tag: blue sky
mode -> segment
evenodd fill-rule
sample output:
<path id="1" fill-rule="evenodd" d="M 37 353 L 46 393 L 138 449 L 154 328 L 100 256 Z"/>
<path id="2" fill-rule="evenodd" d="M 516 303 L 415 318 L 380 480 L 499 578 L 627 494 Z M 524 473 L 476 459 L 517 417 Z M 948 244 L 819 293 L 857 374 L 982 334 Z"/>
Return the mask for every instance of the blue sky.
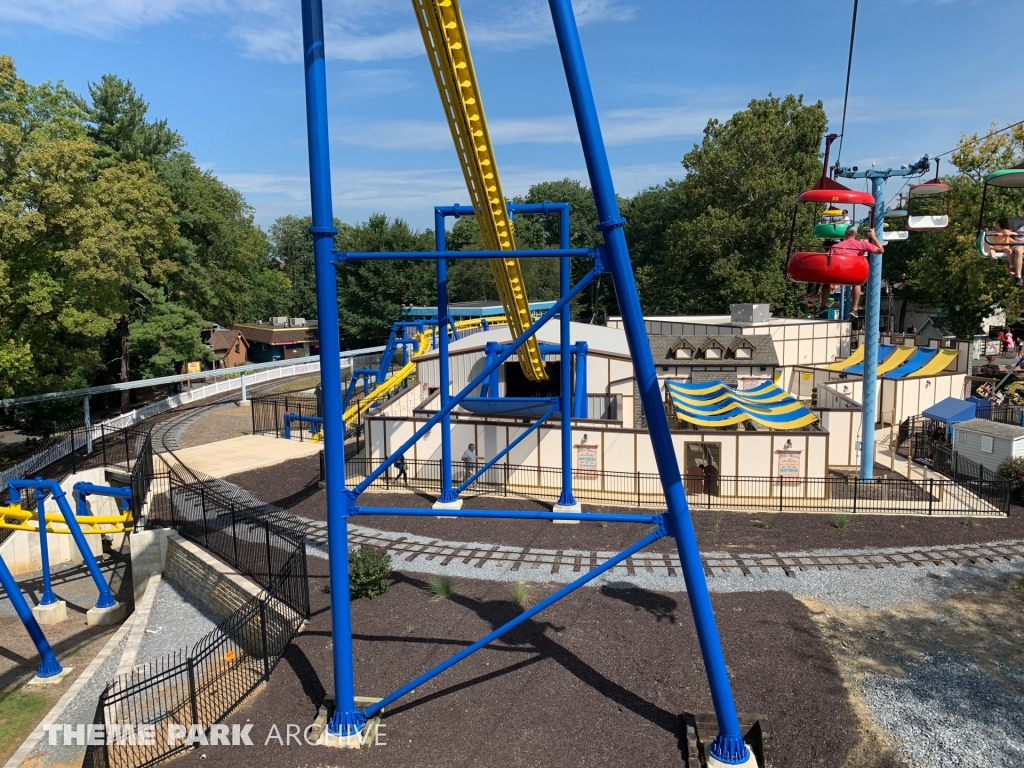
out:
<path id="1" fill-rule="evenodd" d="M 20 75 L 32 82 L 60 78 L 79 92 L 108 72 L 131 80 L 151 104 L 151 117 L 163 117 L 186 138 L 197 162 L 243 192 L 265 227 L 279 215 L 309 213 L 298 0 L 1 0 L 0 52 L 14 56 Z M 752 99 L 795 92 L 824 103 L 835 131 L 840 121 L 852 2 L 737 0 L 576 0 L 575 5 L 619 195 L 628 195 L 682 173 L 680 162 L 711 117 L 724 119 Z M 1009 0 L 862 0 L 843 160 L 851 164 L 896 165 L 953 148 L 959 135 L 1024 119 L 1020 59 L 1001 32 L 1018 24 L 1021 6 Z M 431 206 L 467 200 L 409 0 L 325 0 L 335 214 L 348 221 L 362 220 L 376 210 L 403 217 L 419 228 L 432 226 Z M 535 182 L 566 177 L 587 180 L 547 7 L 543 0 L 461 0 L 506 195 L 523 194 Z"/>

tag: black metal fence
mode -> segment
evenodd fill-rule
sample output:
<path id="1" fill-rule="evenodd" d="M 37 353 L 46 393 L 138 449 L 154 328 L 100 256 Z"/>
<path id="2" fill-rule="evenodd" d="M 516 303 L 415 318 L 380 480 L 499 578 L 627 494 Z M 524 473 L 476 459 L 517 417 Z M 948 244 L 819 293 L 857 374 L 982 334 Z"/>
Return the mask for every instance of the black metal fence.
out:
<path id="1" fill-rule="evenodd" d="M 153 473 L 153 453 L 150 428 L 140 424 L 117 429 L 111 429 L 102 424 L 89 427 L 80 424 L 70 427 L 56 435 L 31 456 L 0 474 L 0 494 L 6 503 L 8 480 L 40 476 L 61 483 L 74 473 L 87 469 L 105 467 L 122 469 L 131 478 L 133 514 L 137 518 L 140 514 L 148 492 L 148 479 Z M 14 531 L 0 528 L 0 543 Z"/>
<path id="2" fill-rule="evenodd" d="M 900 478 L 881 478 L 869 481 L 836 473 L 820 478 L 789 478 L 718 475 L 693 472 L 682 478 L 692 508 L 794 511 L 819 511 L 825 509 L 842 511 L 944 515 L 1006 515 L 1009 510 L 1009 484 L 1000 479 L 973 480 L 962 477 L 955 481 L 941 477 L 923 481 Z M 637 472 L 573 471 L 573 493 L 577 501 L 597 505 L 647 507 L 665 504 L 659 474 Z M 499 464 L 488 469 L 472 486 L 469 493 L 521 496 L 544 499 L 557 499 L 561 492 L 562 471 L 557 468 Z M 410 487 L 435 495 L 441 491 L 441 461 L 405 461 L 405 478 L 392 466 L 371 484 L 371 490 L 389 490 Z M 380 459 L 352 458 L 345 461 L 348 486 L 354 486 L 383 463 Z M 468 477 L 466 468 L 455 466 L 453 484 L 457 487 Z"/>
<path id="3" fill-rule="evenodd" d="M 309 614 L 304 545 L 297 545 L 263 593 L 253 598 L 189 650 L 179 651 L 151 664 L 144 665 L 110 683 L 101 693 L 94 723 L 104 727 L 105 743 L 90 748 L 84 765 L 96 768 L 143 768 L 157 763 L 190 748 L 185 736 L 193 725 L 199 725 L 208 736 L 209 726 L 219 723 L 262 683 L 266 682 L 285 650 Z"/>
<path id="4" fill-rule="evenodd" d="M 169 728 L 182 735 L 197 723 L 205 729 L 221 721 L 266 680 L 311 611 L 304 537 L 276 524 L 266 505 L 251 497 L 225 494 L 217 481 L 178 464 L 165 473 L 149 476 L 148 524 L 174 527 L 180 535 L 202 546 L 264 588 L 260 595 L 250 600 L 192 648 L 182 650 L 116 679 L 101 694 L 94 724 L 105 726 L 106 744 L 90 748 L 84 765 L 99 768 L 144 768 L 187 749 L 184 737 L 168 740 Z M 152 728 L 154 739 L 139 739 L 139 733 Z"/>

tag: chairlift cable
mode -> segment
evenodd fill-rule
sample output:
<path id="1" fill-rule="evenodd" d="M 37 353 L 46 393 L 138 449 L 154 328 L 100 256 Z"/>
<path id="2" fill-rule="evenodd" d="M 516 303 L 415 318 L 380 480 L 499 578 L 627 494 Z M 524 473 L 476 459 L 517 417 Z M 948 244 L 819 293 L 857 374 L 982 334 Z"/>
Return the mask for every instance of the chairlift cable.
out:
<path id="1" fill-rule="evenodd" d="M 1024 125 L 1024 120 L 1007 126 L 1001 129 L 994 131 L 965 144 L 959 145 L 948 151 L 933 156 L 933 158 L 938 158 L 954 152 L 964 147 L 971 146 L 984 140 L 991 136 L 994 136 L 1019 126 Z"/>
<path id="2" fill-rule="evenodd" d="M 847 110 L 850 80 L 852 68 L 852 63 L 857 15 L 859 0 L 854 0 L 847 68 L 842 118 L 840 136 L 840 143 L 836 159 L 836 165 L 838 166 L 841 155 L 845 130 L 845 123 Z"/>

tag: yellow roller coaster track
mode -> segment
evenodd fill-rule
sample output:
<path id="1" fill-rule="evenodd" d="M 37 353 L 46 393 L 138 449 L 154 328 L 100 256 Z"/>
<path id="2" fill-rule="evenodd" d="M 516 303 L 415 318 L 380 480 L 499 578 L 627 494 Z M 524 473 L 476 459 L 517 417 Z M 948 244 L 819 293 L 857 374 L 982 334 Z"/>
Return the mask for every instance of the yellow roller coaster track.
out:
<path id="1" fill-rule="evenodd" d="M 506 207 L 461 13 L 455 0 L 412 0 L 426 49 L 485 246 L 489 250 L 515 251 L 512 225 Z M 519 337 L 531 324 L 529 305 L 518 258 L 511 256 L 490 261 L 502 303 L 514 336 Z M 544 381 L 548 378 L 536 338 L 531 336 L 520 350 L 519 359 L 525 375 L 532 381 Z"/>
<path id="2" fill-rule="evenodd" d="M 349 407 L 342 416 L 347 425 L 372 408 L 374 404 L 380 402 L 399 390 L 404 386 L 406 381 L 416 373 L 416 365 L 411 361 L 380 383 L 367 395 Z M 414 336 L 418 343 L 417 350 L 412 356 L 422 355 L 430 351 L 433 341 L 434 329 L 427 327 L 423 333 Z M 456 331 L 479 330 L 484 324 L 479 318 L 454 322 Z M 490 318 L 488 324 L 491 328 L 497 325 L 509 324 L 506 317 Z"/>

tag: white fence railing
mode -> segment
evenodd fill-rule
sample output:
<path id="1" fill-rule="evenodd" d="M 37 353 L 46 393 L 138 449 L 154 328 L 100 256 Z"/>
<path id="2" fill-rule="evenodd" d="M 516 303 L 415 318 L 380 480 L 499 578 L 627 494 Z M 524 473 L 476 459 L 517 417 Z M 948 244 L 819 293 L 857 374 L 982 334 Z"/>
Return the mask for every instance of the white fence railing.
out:
<path id="1" fill-rule="evenodd" d="M 25 477 L 85 446 L 100 438 L 102 433 L 119 430 L 178 407 L 202 400 L 212 396 L 241 389 L 244 380 L 247 387 L 285 378 L 316 373 L 320 371 L 320 358 L 301 359 L 274 367 L 259 366 L 255 369 L 242 367 L 212 371 L 208 375 L 217 377 L 217 381 L 201 386 L 192 388 L 98 423 L 88 423 L 85 430 L 76 430 L 68 437 L 54 443 L 43 450 L 0 472 L 0 489 L 6 488 L 8 479 Z M 371 350 L 360 349 L 342 353 L 342 371 L 352 367 L 351 358 L 379 351 L 382 347 Z M 138 382 L 142 387 L 146 382 Z"/>

